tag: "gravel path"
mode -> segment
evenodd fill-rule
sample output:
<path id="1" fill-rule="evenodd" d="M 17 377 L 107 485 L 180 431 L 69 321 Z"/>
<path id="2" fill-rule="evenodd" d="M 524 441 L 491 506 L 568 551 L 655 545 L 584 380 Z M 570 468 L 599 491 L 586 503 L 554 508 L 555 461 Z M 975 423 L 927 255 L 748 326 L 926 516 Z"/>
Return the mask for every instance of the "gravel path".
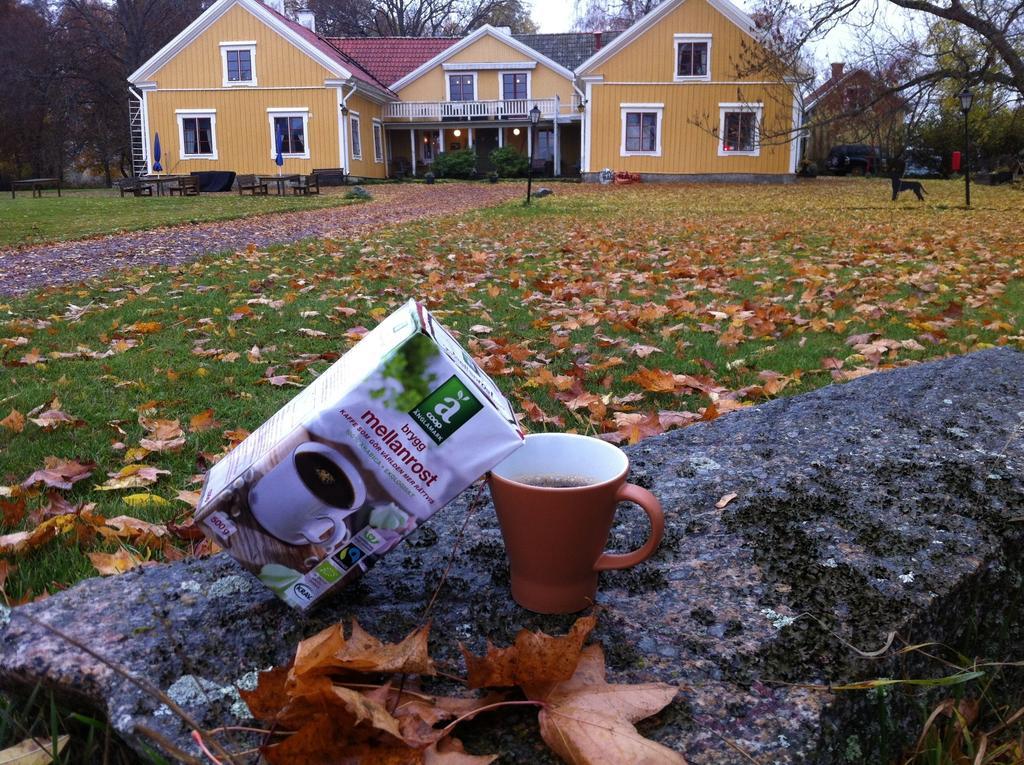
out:
<path id="1" fill-rule="evenodd" d="M 41 287 L 77 282 L 102 275 L 114 269 L 147 265 L 170 265 L 191 261 L 208 254 L 239 251 L 251 245 L 261 248 L 311 237 L 339 238 L 358 235 L 366 231 L 429 216 L 449 215 L 476 208 L 493 205 L 521 195 L 523 191 L 519 184 L 497 184 L 464 183 L 433 186 L 410 184 L 368 187 L 374 198 L 370 202 L 334 208 L 274 214 L 238 220 L 186 225 L 0 251 L 0 295 L 16 295 Z"/>

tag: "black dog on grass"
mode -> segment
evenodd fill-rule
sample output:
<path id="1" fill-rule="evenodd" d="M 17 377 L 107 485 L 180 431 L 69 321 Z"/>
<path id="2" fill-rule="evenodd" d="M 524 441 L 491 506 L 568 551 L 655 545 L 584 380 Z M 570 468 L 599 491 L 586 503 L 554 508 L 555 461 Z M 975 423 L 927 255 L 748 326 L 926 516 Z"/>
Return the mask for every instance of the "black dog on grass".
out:
<path id="1" fill-rule="evenodd" d="M 919 201 L 924 201 L 924 196 L 927 192 L 925 191 L 923 186 L 920 182 L 904 180 L 898 177 L 892 177 L 892 201 L 896 201 L 900 193 L 906 191 L 910 191 L 914 193 Z"/>

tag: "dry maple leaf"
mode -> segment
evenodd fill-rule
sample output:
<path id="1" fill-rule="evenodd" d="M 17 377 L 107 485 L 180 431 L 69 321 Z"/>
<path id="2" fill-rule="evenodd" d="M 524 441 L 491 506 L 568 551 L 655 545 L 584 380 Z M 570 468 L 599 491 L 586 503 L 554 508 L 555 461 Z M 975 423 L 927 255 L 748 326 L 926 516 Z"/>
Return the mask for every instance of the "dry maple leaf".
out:
<path id="1" fill-rule="evenodd" d="M 353 619 L 351 636 L 345 639 L 342 624 L 334 625 L 301 642 L 297 649 L 291 676 L 293 680 L 320 674 L 344 671 L 387 674 L 400 673 L 431 675 L 436 672 L 429 654 L 427 642 L 429 625 L 418 628 L 398 644 L 385 644 L 365 631 Z"/>
<path id="2" fill-rule="evenodd" d="M 596 624 L 596 616 L 591 615 L 577 620 L 567 636 L 551 636 L 539 631 L 520 630 L 513 645 L 507 648 L 499 649 L 488 643 L 486 656 L 477 657 L 460 644 L 468 669 L 468 688 L 493 687 L 510 687 L 527 683 L 533 684 L 565 680 L 571 677 L 578 661 L 582 644 Z"/>
<path id="3" fill-rule="evenodd" d="M 658 712 L 672 701 L 678 692 L 677 687 L 660 683 L 633 685 L 607 684 L 605 677 L 604 655 L 600 646 L 592 645 L 583 650 L 575 671 L 570 679 L 552 685 L 523 687 L 527 697 L 545 703 L 539 714 L 541 734 L 546 743 L 564 760 L 575 765 L 593 765 L 609 763 L 643 763 L 647 765 L 685 765 L 686 760 L 680 753 L 643 737 L 637 732 L 634 723 Z"/>
<path id="4" fill-rule="evenodd" d="M 193 432 L 200 432 L 220 428 L 223 424 L 214 418 L 214 412 L 211 407 L 190 418 L 189 425 L 189 429 Z"/>
<path id="5" fill-rule="evenodd" d="M 13 527 L 20 524 L 25 515 L 26 509 L 26 501 L 24 496 L 20 496 L 10 500 L 0 498 L 0 518 L 2 518 L 4 525 L 8 527 Z"/>
<path id="6" fill-rule="evenodd" d="M 185 445 L 185 437 L 178 420 L 150 419 L 140 416 L 138 421 L 150 435 L 140 440 L 140 446 L 152 452 L 177 451 Z"/>
<path id="7" fill-rule="evenodd" d="M 142 488 L 156 483 L 161 475 L 170 473 L 170 471 L 150 466 L 141 465 L 136 463 L 126 466 L 119 471 L 112 473 L 108 473 L 108 480 L 101 485 L 96 487 L 96 490 L 102 491 L 119 490 L 133 488 Z"/>
<path id="8" fill-rule="evenodd" d="M 87 554 L 93 565 L 101 575 L 117 575 L 144 564 L 143 560 L 122 547 L 115 554 L 109 554 L 96 552 Z"/>
<path id="9" fill-rule="evenodd" d="M 71 489 L 73 484 L 90 476 L 96 463 L 89 462 L 81 463 L 74 460 L 66 460 L 50 456 L 44 459 L 44 468 L 33 472 L 21 485 L 24 488 L 29 488 L 38 483 L 42 483 L 48 487 L 60 489 Z"/>
<path id="10" fill-rule="evenodd" d="M 0 426 L 15 433 L 19 433 L 23 431 L 26 420 L 25 416 L 17 410 L 12 408 L 9 414 L 4 418 L 0 420 Z"/>

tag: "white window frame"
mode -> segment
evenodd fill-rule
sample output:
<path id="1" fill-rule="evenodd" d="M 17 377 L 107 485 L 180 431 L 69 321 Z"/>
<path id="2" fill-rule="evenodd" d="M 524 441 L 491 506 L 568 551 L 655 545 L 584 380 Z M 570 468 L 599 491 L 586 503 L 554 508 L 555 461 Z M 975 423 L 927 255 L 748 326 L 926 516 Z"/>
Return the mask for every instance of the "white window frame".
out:
<path id="1" fill-rule="evenodd" d="M 706 82 L 711 80 L 712 60 L 712 35 L 708 33 L 699 34 L 674 34 L 673 82 L 695 82 L 702 81 Z M 679 46 L 684 43 L 707 43 L 707 70 L 705 75 L 691 76 L 680 76 L 679 71 Z"/>
<path id="2" fill-rule="evenodd" d="M 362 151 L 362 141 L 361 120 L 359 112 L 350 111 L 349 116 L 350 148 L 352 159 L 357 160 L 362 160 L 363 156 Z M 355 124 L 355 129 L 352 128 Z"/>
<path id="3" fill-rule="evenodd" d="M 257 41 L 230 41 L 219 43 L 222 62 L 222 83 L 224 88 L 235 87 L 257 87 L 256 50 Z M 230 81 L 228 75 L 228 64 L 227 57 L 228 51 L 240 51 L 249 50 L 252 74 L 252 79 L 245 81 Z"/>
<path id="4" fill-rule="evenodd" d="M 478 94 L 479 76 L 476 71 L 458 71 L 454 72 L 445 72 L 445 100 L 452 103 L 468 103 L 464 101 L 451 101 L 450 76 L 472 76 L 473 80 L 473 101 L 479 101 Z"/>
<path id="5" fill-rule="evenodd" d="M 218 160 L 216 125 L 216 109 L 208 109 L 198 108 L 196 109 L 181 109 L 175 111 L 178 129 L 179 155 L 180 160 Z M 183 120 L 187 118 L 209 118 L 211 126 L 211 154 L 187 154 L 185 150 L 184 129 Z"/>
<path id="6" fill-rule="evenodd" d="M 731 102 L 727 103 L 719 103 L 720 119 L 718 141 L 718 156 L 751 156 L 756 157 L 760 155 L 760 138 L 763 113 L 763 103 L 757 102 Z M 725 127 L 725 118 L 727 113 L 738 113 L 754 113 L 754 149 L 750 151 L 724 151 Z"/>
<path id="7" fill-rule="evenodd" d="M 384 134 L 382 121 L 375 118 L 372 121 L 372 133 L 374 153 L 374 163 L 384 163 Z"/>
<path id="8" fill-rule="evenodd" d="M 511 100 L 506 97 L 504 90 L 504 75 L 509 74 L 525 74 L 527 79 L 526 82 L 526 100 L 532 99 L 532 74 L 529 70 L 515 69 L 510 69 L 506 70 L 502 70 L 498 72 L 499 96 L 500 100 Z"/>
<path id="9" fill-rule="evenodd" d="M 268 115 L 270 144 L 270 159 L 276 159 L 276 137 L 274 119 L 278 117 L 301 117 L 303 122 L 304 153 L 292 153 L 282 152 L 282 158 L 310 159 L 310 145 L 308 123 L 310 116 L 309 109 L 305 107 L 291 107 L 283 108 L 271 107 L 266 110 Z"/>
<path id="10" fill-rule="evenodd" d="M 620 149 L 620 157 L 641 156 L 660 157 L 662 153 L 662 128 L 664 107 L 664 103 L 620 103 L 621 136 Z M 626 151 L 626 135 L 627 113 L 636 113 L 656 113 L 656 145 L 654 151 Z"/>

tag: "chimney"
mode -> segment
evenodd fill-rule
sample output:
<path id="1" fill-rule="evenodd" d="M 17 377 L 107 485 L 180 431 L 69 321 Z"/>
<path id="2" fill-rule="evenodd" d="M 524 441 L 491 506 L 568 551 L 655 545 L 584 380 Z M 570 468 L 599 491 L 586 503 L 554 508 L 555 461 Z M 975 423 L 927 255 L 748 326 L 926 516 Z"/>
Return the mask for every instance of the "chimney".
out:
<path id="1" fill-rule="evenodd" d="M 315 14 L 308 8 L 299 8 L 296 12 L 296 22 L 313 32 L 316 33 L 315 24 Z"/>
<path id="2" fill-rule="evenodd" d="M 831 63 L 831 80 L 839 80 L 843 75 L 844 63 L 840 62 L 838 63 Z"/>
<path id="3" fill-rule="evenodd" d="M 265 4 L 270 8 L 283 16 L 285 13 L 284 0 L 265 0 Z"/>
<path id="4" fill-rule="evenodd" d="M 594 51 L 596 52 L 601 49 L 602 45 L 602 32 L 598 31 L 594 33 Z"/>

